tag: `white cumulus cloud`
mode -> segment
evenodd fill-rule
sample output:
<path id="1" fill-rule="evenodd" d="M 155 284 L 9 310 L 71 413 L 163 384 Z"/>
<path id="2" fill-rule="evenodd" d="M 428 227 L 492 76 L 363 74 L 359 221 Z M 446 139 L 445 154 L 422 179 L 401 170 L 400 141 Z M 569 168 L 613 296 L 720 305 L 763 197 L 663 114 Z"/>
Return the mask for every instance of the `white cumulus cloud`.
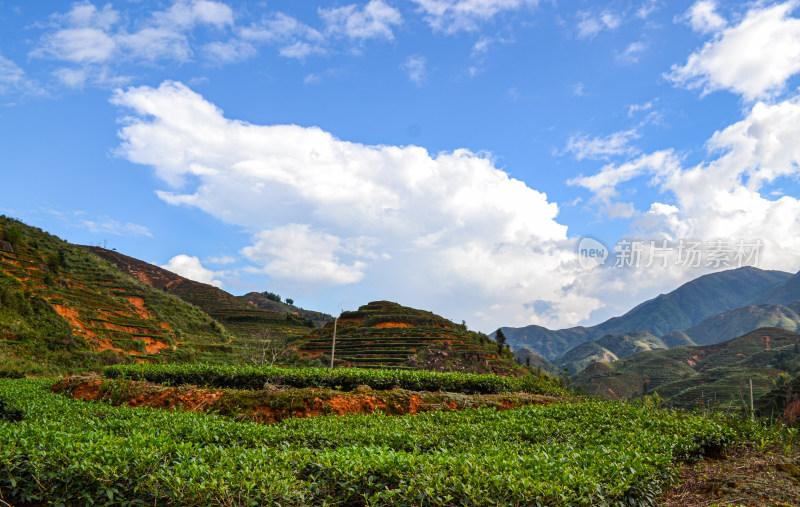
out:
<path id="1" fill-rule="evenodd" d="M 796 141 L 800 135 L 800 97 L 794 97 L 775 104 L 757 102 L 744 119 L 714 134 L 707 143 L 708 160 L 693 167 L 684 168 L 680 156 L 672 150 L 661 150 L 618 165 L 609 164 L 592 176 L 576 178 L 569 183 L 582 186 L 594 192 L 597 201 L 612 205 L 620 187 L 635 178 L 645 177 L 671 200 L 664 202 L 654 202 L 649 209 L 640 211 L 637 227 L 643 234 L 658 234 L 670 238 L 700 238 L 706 240 L 717 238 L 763 240 L 764 248 L 761 267 L 797 271 L 800 267 L 796 253 L 800 247 L 800 199 L 787 195 L 777 198 L 763 188 L 781 178 L 796 179 L 800 174 L 800 145 Z"/>
<path id="2" fill-rule="evenodd" d="M 366 263 L 358 259 L 348 264 L 340 261 L 339 254 L 347 253 L 341 238 L 327 233 L 310 230 L 309 224 L 290 224 L 259 232 L 255 238 L 255 244 L 242 250 L 243 255 L 249 259 L 262 265 L 264 272 L 274 278 L 305 282 L 311 282 L 322 285 L 338 285 L 354 283 L 363 279 Z"/>
<path id="3" fill-rule="evenodd" d="M 172 257 L 167 264 L 159 267 L 167 270 L 194 281 L 208 284 L 217 287 L 221 287 L 223 283 L 220 279 L 217 279 L 217 273 L 204 267 L 198 257 L 182 254 Z"/>
<path id="4" fill-rule="evenodd" d="M 691 89 L 701 89 L 704 94 L 723 89 L 739 94 L 748 100 L 771 97 L 783 91 L 787 79 L 800 71 L 800 20 L 790 15 L 798 5 L 798 0 L 791 0 L 784 3 L 771 5 L 758 4 L 746 14 L 738 25 L 729 26 L 715 17 L 708 4 L 703 4 L 705 14 L 698 14 L 690 10 L 689 18 L 693 26 L 702 31 L 712 31 L 713 37 L 701 49 L 691 54 L 684 65 L 674 65 L 667 77 L 676 84 Z"/>
<path id="5" fill-rule="evenodd" d="M 686 14 L 686 18 L 693 29 L 701 33 L 712 33 L 726 27 L 727 23 L 725 19 L 716 12 L 717 5 L 715 0 L 701 0 L 693 4 Z"/>
<path id="6" fill-rule="evenodd" d="M 496 168 L 490 156 L 461 149 L 435 154 L 416 146 L 366 145 L 344 141 L 319 128 L 290 125 L 257 125 L 225 118 L 222 111 L 180 83 L 166 82 L 157 88 L 141 87 L 115 92 L 112 102 L 131 113 L 121 130 L 119 154 L 136 163 L 151 166 L 172 189 L 157 192 L 167 203 L 198 208 L 224 221 L 253 231 L 252 244 L 241 251 L 256 271 L 309 290 L 359 283 L 364 294 L 414 303 L 453 316 L 471 316 L 484 328 L 504 323 L 559 324 L 538 315 L 523 301 L 550 300 L 560 319 L 579 320 L 601 304 L 596 298 L 579 295 L 569 288 L 577 274 L 573 245 L 564 226 L 557 221 L 558 207 L 544 195 Z"/>

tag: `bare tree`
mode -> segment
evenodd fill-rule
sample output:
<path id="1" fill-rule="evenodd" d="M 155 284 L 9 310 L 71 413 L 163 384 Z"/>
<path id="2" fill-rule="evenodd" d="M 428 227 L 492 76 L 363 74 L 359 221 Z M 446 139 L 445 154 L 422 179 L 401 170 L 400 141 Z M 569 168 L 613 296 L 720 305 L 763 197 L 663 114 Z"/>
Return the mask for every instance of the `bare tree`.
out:
<path id="1" fill-rule="evenodd" d="M 274 365 L 277 360 L 287 355 L 289 351 L 289 339 L 288 335 L 268 329 L 266 329 L 258 334 L 254 352 L 250 359 L 256 366 Z"/>

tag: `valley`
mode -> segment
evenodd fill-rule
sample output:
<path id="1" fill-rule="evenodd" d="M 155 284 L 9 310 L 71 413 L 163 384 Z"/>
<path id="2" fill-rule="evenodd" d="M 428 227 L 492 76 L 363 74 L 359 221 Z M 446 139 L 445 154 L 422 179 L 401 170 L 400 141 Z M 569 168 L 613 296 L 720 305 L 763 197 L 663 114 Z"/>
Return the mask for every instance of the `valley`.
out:
<path id="1" fill-rule="evenodd" d="M 335 317 L 299 307 L 266 290 L 237 296 L 112 250 L 74 245 L 13 219 L 1 217 L 0 232 L 15 241 L 0 244 L 0 501 L 14 506 L 102 497 L 110 506 L 138 498 L 157 503 L 236 505 L 241 503 L 299 505 L 318 502 L 357 505 L 413 502 L 427 505 L 540 503 L 548 505 L 626 503 L 675 505 L 676 498 L 708 498 L 692 471 L 701 465 L 766 445 L 776 448 L 763 473 L 784 473 L 796 454 L 794 431 L 752 420 L 746 400 L 752 379 L 756 414 L 766 422 L 791 413 L 800 387 L 800 335 L 795 275 L 750 268 L 708 275 L 597 326 L 554 331 L 541 328 L 508 329 L 508 345 L 433 313 L 388 301 L 373 301 Z M 757 495 L 754 481 L 741 481 L 741 486 L 715 491 L 714 495 Z M 761 488 L 778 499 L 800 498 L 790 480 L 778 489 Z M 729 290 L 737 295 L 698 306 L 699 297 L 715 298 Z M 236 462 L 259 474 L 245 476 Z M 148 480 L 133 481 L 146 468 Z"/>

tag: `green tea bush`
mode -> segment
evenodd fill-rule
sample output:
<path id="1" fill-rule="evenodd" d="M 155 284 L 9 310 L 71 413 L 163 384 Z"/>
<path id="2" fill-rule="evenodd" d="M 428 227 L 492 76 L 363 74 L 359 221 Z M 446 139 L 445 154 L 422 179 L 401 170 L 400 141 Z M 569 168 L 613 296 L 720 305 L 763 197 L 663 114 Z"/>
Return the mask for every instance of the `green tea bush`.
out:
<path id="1" fill-rule="evenodd" d="M 17 422 L 23 420 L 23 415 L 22 411 L 12 406 L 4 400 L 5 399 L 0 398 L 0 421 Z"/>
<path id="2" fill-rule="evenodd" d="M 101 402 L 82 402 L 51 393 L 48 379 L 0 380 L 2 398 L 28 416 L 17 422 L 0 421 L 0 492 L 3 500 L 12 504 L 89 505 L 438 505 L 650 505 L 677 474 L 676 459 L 702 455 L 707 441 L 729 445 L 772 437 L 769 430 L 754 422 L 731 422 L 723 417 L 664 411 L 649 407 L 597 401 L 562 403 L 503 411 L 488 409 L 425 413 L 414 416 L 359 415 L 292 419 L 276 425 L 261 425 L 203 413 L 142 408 L 115 407 Z"/>
<path id="3" fill-rule="evenodd" d="M 567 394 L 560 381 L 548 376 L 530 375 L 512 378 L 486 374 L 445 373 L 426 371 L 393 369 L 321 368 L 243 367 L 211 365 L 141 365 L 110 366 L 104 370 L 105 377 L 114 378 L 123 377 L 171 385 L 194 385 L 221 388 L 259 390 L 266 383 L 303 388 L 330 388 L 350 391 L 364 384 L 374 389 L 391 389 L 396 387 L 416 391 L 442 391 L 472 394 L 492 394 L 510 392 L 526 392 L 535 394 L 554 395 Z"/>

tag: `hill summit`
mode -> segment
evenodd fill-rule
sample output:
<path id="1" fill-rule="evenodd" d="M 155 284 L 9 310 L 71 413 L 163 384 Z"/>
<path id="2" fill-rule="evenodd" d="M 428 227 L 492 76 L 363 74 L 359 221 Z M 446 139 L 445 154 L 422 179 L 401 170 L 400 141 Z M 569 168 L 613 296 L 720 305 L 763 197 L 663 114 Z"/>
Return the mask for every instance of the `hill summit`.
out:
<path id="1" fill-rule="evenodd" d="M 465 324 L 457 324 L 433 313 L 408 307 L 390 301 L 375 301 L 362 306 L 356 311 L 344 311 L 338 319 L 334 358 L 341 365 L 362 367 L 390 367 L 446 371 L 490 372 L 506 374 L 525 371 L 514 361 L 511 350 L 503 349 L 501 353 L 496 343 L 483 333 L 469 331 Z M 330 361 L 334 324 L 329 324 L 313 332 L 298 348 L 303 357 L 317 357 L 324 361 Z"/>

